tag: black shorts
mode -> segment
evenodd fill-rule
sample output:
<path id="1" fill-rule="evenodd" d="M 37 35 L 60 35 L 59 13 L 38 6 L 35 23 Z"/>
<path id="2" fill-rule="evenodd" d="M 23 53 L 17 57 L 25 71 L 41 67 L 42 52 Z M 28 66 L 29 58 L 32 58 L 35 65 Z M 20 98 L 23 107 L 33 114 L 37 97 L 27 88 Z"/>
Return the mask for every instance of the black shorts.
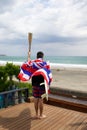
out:
<path id="1" fill-rule="evenodd" d="M 36 98 L 41 98 L 41 95 L 45 93 L 45 85 L 44 84 L 42 85 L 39 84 L 44 83 L 44 79 L 42 75 L 37 75 L 39 76 L 33 76 L 32 78 L 32 82 L 33 92 L 33 96 Z"/>

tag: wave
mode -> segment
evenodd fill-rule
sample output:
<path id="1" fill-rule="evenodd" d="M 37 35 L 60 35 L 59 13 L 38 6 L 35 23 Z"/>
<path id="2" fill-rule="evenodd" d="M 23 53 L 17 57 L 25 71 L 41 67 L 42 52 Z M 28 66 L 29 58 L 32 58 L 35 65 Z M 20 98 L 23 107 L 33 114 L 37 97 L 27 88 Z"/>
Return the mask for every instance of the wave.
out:
<path id="1" fill-rule="evenodd" d="M 51 63 L 51 67 L 54 68 L 55 68 L 59 69 L 57 68 L 62 69 L 66 69 L 64 68 L 68 69 L 70 68 L 77 69 L 87 69 L 87 65 L 79 64 L 80 65 L 76 64 L 63 64 L 55 63 Z"/>
<path id="2" fill-rule="evenodd" d="M 16 61 L 18 62 L 14 61 L 1 61 L 0 59 L 0 65 L 6 65 L 8 63 L 12 63 L 16 65 L 22 65 L 23 63 L 24 62 L 20 62 Z"/>
<path id="3" fill-rule="evenodd" d="M 68 68 L 66 69 L 70 68 L 74 68 L 81 69 L 79 68 L 83 69 L 87 69 L 87 65 L 79 64 L 80 65 L 76 64 L 68 64 L 54 63 L 50 63 L 52 69 L 63 69 Z M 6 65 L 6 63 L 14 63 L 12 64 L 21 66 L 24 62 L 20 62 L 16 61 L 18 62 L 14 61 L 1 61 L 0 59 L 0 65 Z"/>

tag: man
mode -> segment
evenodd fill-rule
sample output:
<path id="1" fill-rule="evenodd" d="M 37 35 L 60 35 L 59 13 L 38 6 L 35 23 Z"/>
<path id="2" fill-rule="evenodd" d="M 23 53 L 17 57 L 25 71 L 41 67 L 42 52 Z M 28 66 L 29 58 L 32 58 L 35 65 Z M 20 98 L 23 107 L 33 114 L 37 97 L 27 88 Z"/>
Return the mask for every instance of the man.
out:
<path id="1" fill-rule="evenodd" d="M 42 52 L 38 52 L 37 55 L 37 59 L 35 60 L 30 60 L 26 63 L 21 66 L 21 70 L 19 76 L 18 76 L 20 80 L 25 81 L 30 79 L 31 77 L 33 91 L 34 101 L 35 112 L 36 112 L 35 118 L 38 119 L 38 118 L 41 119 L 46 117 L 47 116 L 43 115 L 43 101 L 42 96 L 45 92 L 45 86 L 44 79 L 49 86 L 52 80 L 52 74 L 50 69 L 50 65 L 45 61 L 43 60 L 44 56 L 44 53 Z M 39 112 L 40 109 L 40 114 Z M 49 91 L 49 88 L 48 89 Z"/>

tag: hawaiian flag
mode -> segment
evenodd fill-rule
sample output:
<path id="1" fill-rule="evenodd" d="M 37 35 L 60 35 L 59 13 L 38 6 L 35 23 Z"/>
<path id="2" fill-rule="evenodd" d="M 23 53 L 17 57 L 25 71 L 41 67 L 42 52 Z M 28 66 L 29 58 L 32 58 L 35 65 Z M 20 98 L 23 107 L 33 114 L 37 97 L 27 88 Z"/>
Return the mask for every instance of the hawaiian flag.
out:
<path id="1" fill-rule="evenodd" d="M 19 72 L 18 78 L 23 81 L 27 81 L 33 76 L 38 75 L 42 75 L 46 81 L 49 86 L 52 80 L 52 74 L 50 68 L 50 66 L 47 62 L 43 61 L 40 57 L 39 59 L 33 60 L 23 63 L 23 64 L 20 68 L 20 74 Z"/>

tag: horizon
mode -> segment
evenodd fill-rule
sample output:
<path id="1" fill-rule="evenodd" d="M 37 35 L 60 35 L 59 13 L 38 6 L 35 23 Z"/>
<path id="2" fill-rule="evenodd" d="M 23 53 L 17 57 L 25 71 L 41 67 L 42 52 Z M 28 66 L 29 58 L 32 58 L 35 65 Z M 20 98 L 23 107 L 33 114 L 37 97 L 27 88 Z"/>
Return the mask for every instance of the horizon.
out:
<path id="1" fill-rule="evenodd" d="M 43 57 L 87 57 L 87 56 L 83 55 L 46 55 Z M 10 57 L 28 57 L 28 55 L 10 55 L 0 54 L 0 56 L 5 57 L 5 56 Z M 36 55 L 31 55 L 31 57 L 36 57 Z"/>

